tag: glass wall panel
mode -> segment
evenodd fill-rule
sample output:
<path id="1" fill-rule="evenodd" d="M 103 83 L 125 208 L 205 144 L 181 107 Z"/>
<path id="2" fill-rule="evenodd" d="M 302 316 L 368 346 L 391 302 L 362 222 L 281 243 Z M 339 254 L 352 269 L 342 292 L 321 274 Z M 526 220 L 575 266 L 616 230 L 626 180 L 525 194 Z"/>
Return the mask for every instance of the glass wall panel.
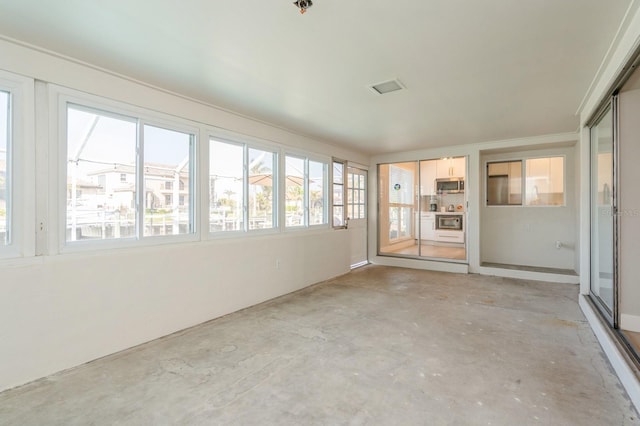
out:
<path id="1" fill-rule="evenodd" d="M 613 213 L 614 169 L 614 151 L 613 114 L 611 109 L 591 129 L 591 222 L 592 226 L 591 235 L 591 293 L 608 312 L 610 316 L 613 315 L 614 305 L 614 217 Z"/>

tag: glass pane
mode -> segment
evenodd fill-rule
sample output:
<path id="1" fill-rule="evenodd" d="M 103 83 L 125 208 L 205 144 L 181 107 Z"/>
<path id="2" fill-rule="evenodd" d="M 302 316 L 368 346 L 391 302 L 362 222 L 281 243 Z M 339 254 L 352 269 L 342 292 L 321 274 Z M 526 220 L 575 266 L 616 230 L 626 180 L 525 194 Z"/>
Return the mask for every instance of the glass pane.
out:
<path id="1" fill-rule="evenodd" d="M 591 293 L 597 297 L 611 313 L 613 309 L 614 258 L 613 251 L 614 244 L 613 205 L 613 135 L 612 114 L 610 109 L 597 125 L 591 129 L 591 221 L 592 225 L 591 244 Z"/>
<path id="2" fill-rule="evenodd" d="M 344 224 L 343 219 L 344 215 L 344 211 L 342 206 L 334 206 L 333 209 L 333 225 L 334 227 L 343 226 Z"/>
<path id="3" fill-rule="evenodd" d="M 136 212 L 136 162 L 137 126 L 136 120 L 132 118 L 120 117 L 94 110 L 69 105 L 67 109 L 67 142 L 66 241 L 97 239 L 115 239 L 135 236 Z"/>
<path id="4" fill-rule="evenodd" d="M 394 165 L 389 165 L 389 203 L 402 204 L 413 204 L 414 171 Z"/>
<path id="5" fill-rule="evenodd" d="M 344 163 L 334 162 L 333 165 L 333 183 L 344 184 L 343 179 Z"/>
<path id="6" fill-rule="evenodd" d="M 304 214 L 305 186 L 304 175 L 305 177 L 305 160 L 301 158 L 287 156 L 285 159 L 285 218 L 287 227 L 305 226 Z"/>
<path id="7" fill-rule="evenodd" d="M 327 164 L 314 161 L 309 161 L 309 208 L 310 212 L 309 217 L 309 221 L 310 225 L 325 224 L 327 223 L 326 214 L 325 215 L 326 208 L 325 191 L 327 180 Z"/>
<path id="8" fill-rule="evenodd" d="M 244 146 L 214 140 L 210 140 L 209 179 L 209 232 L 244 230 L 243 210 L 244 205 L 243 180 Z"/>
<path id="9" fill-rule="evenodd" d="M 487 205 L 522 205 L 522 160 L 508 162 L 493 162 L 487 164 Z"/>
<path id="10" fill-rule="evenodd" d="M 333 204 L 337 206 L 340 205 L 340 206 L 344 204 L 343 195 L 343 185 L 335 184 L 333 186 Z"/>
<path id="11" fill-rule="evenodd" d="M 540 205 L 545 206 L 560 205 L 564 205 L 564 161 L 563 157 L 552 157 L 548 158 L 539 158 L 526 160 L 525 168 L 526 178 L 526 185 L 525 192 L 527 205 Z"/>
<path id="12" fill-rule="evenodd" d="M 144 216 L 144 236 L 175 235 L 191 233 L 193 228 L 191 224 L 190 169 L 190 159 L 192 135 L 186 133 L 145 125 L 144 130 L 144 201 L 145 205 Z M 184 204 L 179 203 L 181 196 Z"/>
<path id="13" fill-rule="evenodd" d="M 8 154 L 10 135 L 10 125 L 9 127 L 10 118 L 9 114 L 10 108 L 9 104 L 10 100 L 10 95 L 6 92 L 0 91 L 0 246 L 7 245 L 10 243 L 9 225 L 9 212 L 10 208 L 9 191 L 9 181 L 10 177 L 8 171 Z"/>
<path id="14" fill-rule="evenodd" d="M 274 175 L 276 154 L 272 152 L 249 148 L 249 181 L 248 200 L 249 230 L 274 228 L 277 222 L 273 218 L 275 209 L 274 184 L 277 185 L 277 176 Z"/>

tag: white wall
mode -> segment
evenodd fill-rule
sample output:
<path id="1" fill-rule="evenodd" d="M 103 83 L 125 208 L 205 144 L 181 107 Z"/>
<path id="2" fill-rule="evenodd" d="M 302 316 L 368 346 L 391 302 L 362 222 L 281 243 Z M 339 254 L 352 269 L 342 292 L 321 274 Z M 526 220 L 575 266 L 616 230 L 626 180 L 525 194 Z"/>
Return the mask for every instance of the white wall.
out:
<path id="1" fill-rule="evenodd" d="M 485 163 L 489 161 L 503 161 L 545 156 L 565 156 L 565 206 L 536 207 L 526 206 L 488 206 L 482 201 L 480 215 L 481 262 L 542 267 L 575 270 L 577 266 L 575 253 L 577 245 L 576 222 L 578 222 L 576 199 L 575 160 L 575 147 L 562 147 L 560 148 L 544 148 L 533 150 L 481 155 L 481 170 L 486 171 Z M 484 201 L 486 177 L 483 172 L 481 193 Z M 556 241 L 560 241 L 562 245 L 561 249 L 556 249 Z"/>
<path id="2" fill-rule="evenodd" d="M 25 175 L 34 176 L 37 196 L 25 202 L 27 218 L 36 218 L 43 226 L 36 229 L 35 220 L 29 220 L 27 245 L 36 247 L 34 252 L 48 254 L 0 261 L 0 343 L 0 391 L 133 346 L 290 292 L 349 271 L 349 244 L 348 231 L 327 228 L 230 239 L 206 240 L 159 246 L 61 254 L 58 250 L 54 212 L 58 194 L 48 183 L 56 155 L 46 150 L 55 134 L 50 128 L 46 90 L 36 90 L 36 135 L 38 151 L 23 163 Z M 64 86 L 308 152 L 328 156 L 332 155 L 364 164 L 369 163 L 366 156 L 226 111 L 44 52 L 0 40 L 0 69 L 30 77 L 40 81 Z"/>

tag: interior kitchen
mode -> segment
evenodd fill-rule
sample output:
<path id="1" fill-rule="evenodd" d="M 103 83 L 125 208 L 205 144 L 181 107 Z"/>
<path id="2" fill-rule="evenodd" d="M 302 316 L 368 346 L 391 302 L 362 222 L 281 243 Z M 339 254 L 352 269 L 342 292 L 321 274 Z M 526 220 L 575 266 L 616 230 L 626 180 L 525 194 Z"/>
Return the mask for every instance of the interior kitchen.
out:
<path id="1" fill-rule="evenodd" d="M 379 244 L 378 251 L 380 255 L 445 260 L 455 262 L 467 262 L 466 240 L 467 226 L 465 184 L 467 161 L 466 157 L 448 157 L 443 158 L 398 163 L 380 164 L 378 169 L 379 183 Z"/>

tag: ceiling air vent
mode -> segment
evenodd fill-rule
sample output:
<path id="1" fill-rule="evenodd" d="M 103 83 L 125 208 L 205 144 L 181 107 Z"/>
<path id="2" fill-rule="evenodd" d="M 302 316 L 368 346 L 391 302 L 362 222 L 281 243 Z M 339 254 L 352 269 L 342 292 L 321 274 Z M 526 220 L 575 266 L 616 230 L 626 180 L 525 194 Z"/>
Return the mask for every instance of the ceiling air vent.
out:
<path id="1" fill-rule="evenodd" d="M 399 80 L 395 79 L 393 80 L 387 81 L 375 84 L 370 86 L 373 91 L 378 94 L 384 94 L 404 89 L 405 88 Z"/>

